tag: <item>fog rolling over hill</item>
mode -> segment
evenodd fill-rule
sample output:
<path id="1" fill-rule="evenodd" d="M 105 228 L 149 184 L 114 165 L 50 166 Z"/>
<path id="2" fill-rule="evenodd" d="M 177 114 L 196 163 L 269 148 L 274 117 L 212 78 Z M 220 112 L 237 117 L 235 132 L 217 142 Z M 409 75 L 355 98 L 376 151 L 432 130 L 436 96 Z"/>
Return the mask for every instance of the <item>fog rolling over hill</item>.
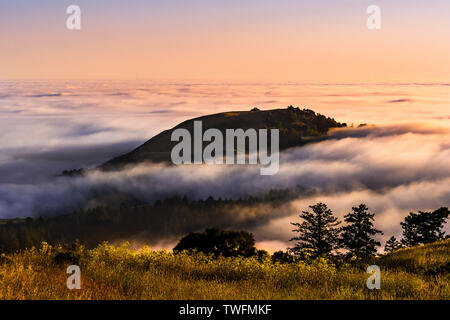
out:
<path id="1" fill-rule="evenodd" d="M 260 111 L 227 112 L 201 117 L 205 128 L 216 127 L 221 128 L 280 128 L 280 171 L 274 176 L 261 176 L 258 166 L 192 165 L 170 165 L 170 130 L 162 132 L 134 151 L 107 163 L 98 170 L 94 167 L 79 174 L 66 173 L 72 177 L 57 177 L 34 184 L 0 185 L 0 213 L 3 218 L 32 217 L 32 220 L 5 221 L 0 233 L 0 243 L 14 243 L 13 249 L 51 239 L 66 241 L 81 239 L 92 245 L 100 241 L 136 240 L 153 246 L 172 241 L 188 232 L 201 230 L 208 227 L 243 228 L 254 233 L 258 245 L 263 248 L 286 249 L 292 234 L 290 222 L 296 220 L 299 212 L 317 202 L 326 202 L 339 218 L 346 215 L 348 208 L 363 202 L 377 215 L 376 227 L 384 231 L 387 236 L 401 234 L 399 223 L 410 211 L 430 210 L 449 205 L 450 193 L 450 169 L 448 165 L 450 131 L 444 126 L 428 124 L 398 124 L 357 127 L 331 130 L 345 125 L 311 111 L 290 108 Z M 195 118 L 176 126 L 191 129 Z M 271 190 L 284 191 L 274 198 Z"/>
<path id="2" fill-rule="evenodd" d="M 119 170 L 126 166 L 146 162 L 151 162 L 155 163 L 162 162 L 171 163 L 171 150 L 179 142 L 175 141 L 171 141 L 171 134 L 176 129 L 183 128 L 188 130 L 193 138 L 194 134 L 194 121 L 202 121 L 203 132 L 211 128 L 220 130 L 225 137 L 225 129 L 243 129 L 244 131 L 248 129 L 279 129 L 280 133 L 280 150 L 286 149 L 290 147 L 300 146 L 324 137 L 331 128 L 345 127 L 347 124 L 342 124 L 331 118 L 318 114 L 311 110 L 296 108 L 291 106 L 286 109 L 260 110 L 255 108 L 250 111 L 234 111 L 226 112 L 204 116 L 188 120 L 183 122 L 169 130 L 165 130 L 134 150 L 128 153 L 113 159 L 99 167 L 104 170 Z M 203 147 L 205 146 L 210 142 L 203 142 Z"/>
<path id="3" fill-rule="evenodd" d="M 214 128 L 219 130 L 224 134 L 227 129 L 278 129 L 280 133 L 280 149 L 284 150 L 291 147 L 299 147 L 308 143 L 317 142 L 325 137 L 330 129 L 346 127 L 346 125 L 308 109 L 295 108 L 291 106 L 285 109 L 240 111 L 219 113 L 188 120 L 171 129 L 162 132 L 131 152 L 113 159 L 102 165 L 98 169 L 65 171 L 62 178 L 57 182 L 67 193 L 71 192 L 71 202 L 65 201 L 69 195 L 60 194 L 60 198 L 52 199 L 53 206 L 48 203 L 38 211 L 41 216 L 54 216 L 47 219 L 24 220 L 16 219 L 14 224 L 6 223 L 4 230 L 0 234 L 0 245 L 11 250 L 37 245 L 45 239 L 55 241 L 74 241 L 78 239 L 91 246 L 105 240 L 112 241 L 127 239 L 134 239 L 141 242 L 157 243 L 164 239 L 172 241 L 185 233 L 213 225 L 232 228 L 244 228 L 261 225 L 277 217 L 282 217 L 289 214 L 289 201 L 304 193 L 303 189 L 296 186 L 280 189 L 281 185 L 267 186 L 259 190 L 250 190 L 235 188 L 235 192 L 227 194 L 228 187 L 211 189 L 204 177 L 220 180 L 226 174 L 234 180 L 233 176 L 246 168 L 228 167 L 218 174 L 217 167 L 208 173 L 200 172 L 199 178 L 195 180 L 196 172 L 189 172 L 189 166 L 172 167 L 170 160 L 171 149 L 179 142 L 171 142 L 171 133 L 177 128 L 185 128 L 193 135 L 194 121 L 202 121 L 203 130 Z M 166 181 L 161 181 L 153 175 L 164 172 L 169 175 L 175 174 L 175 180 L 182 178 L 187 181 L 186 185 L 181 184 L 173 185 L 170 178 Z M 191 192 L 202 189 L 212 194 Z M 223 201 L 217 192 L 224 192 Z M 136 186 L 139 181 L 145 181 L 144 185 Z M 196 167 L 204 171 L 207 167 Z M 250 168 L 251 175 L 256 172 Z M 18 240 L 12 242 L 11 237 Z"/>

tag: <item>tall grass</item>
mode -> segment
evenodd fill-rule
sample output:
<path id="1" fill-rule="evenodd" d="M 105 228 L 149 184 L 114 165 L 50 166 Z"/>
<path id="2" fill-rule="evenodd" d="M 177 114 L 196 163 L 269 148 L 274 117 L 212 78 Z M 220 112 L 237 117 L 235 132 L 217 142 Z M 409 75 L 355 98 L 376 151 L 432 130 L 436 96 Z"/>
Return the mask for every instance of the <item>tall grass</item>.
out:
<path id="1" fill-rule="evenodd" d="M 381 290 L 370 290 L 366 288 L 366 281 L 369 276 L 364 269 L 347 264 L 335 265 L 324 259 L 286 264 L 272 263 L 268 258 L 261 260 L 254 258 L 215 258 L 200 253 L 192 254 L 182 253 L 176 254 L 166 251 L 152 251 L 146 248 L 136 252 L 126 246 L 114 247 L 105 243 L 92 250 L 87 250 L 81 246 L 69 251 L 61 246 L 53 247 L 45 243 L 38 249 L 33 248 L 18 253 L 0 256 L 0 299 L 450 299 L 450 274 L 448 270 L 449 260 L 450 240 L 420 247 L 399 250 L 390 255 L 378 258 L 373 262 L 381 267 Z M 72 264 L 80 265 L 82 282 L 80 290 L 69 290 L 66 286 L 66 267 Z"/>

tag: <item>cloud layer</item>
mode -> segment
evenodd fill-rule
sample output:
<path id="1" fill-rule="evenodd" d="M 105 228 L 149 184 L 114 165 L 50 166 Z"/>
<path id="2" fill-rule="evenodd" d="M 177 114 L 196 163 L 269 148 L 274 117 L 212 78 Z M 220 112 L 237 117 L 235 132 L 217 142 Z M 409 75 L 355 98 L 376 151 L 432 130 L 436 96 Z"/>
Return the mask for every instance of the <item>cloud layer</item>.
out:
<path id="1" fill-rule="evenodd" d="M 96 206 L 98 202 L 89 202 L 92 192 L 106 188 L 131 195 L 141 200 L 150 202 L 175 195 L 198 199 L 210 196 L 232 198 L 263 194 L 271 189 L 300 187 L 314 191 L 314 196 L 303 196 L 289 203 L 292 212 L 285 210 L 284 216 L 254 230 L 258 240 L 285 242 L 291 237 L 289 221 L 293 221 L 300 211 L 319 201 L 326 202 L 341 218 L 353 206 L 364 201 L 375 214 L 377 226 L 386 232 L 386 237 L 400 232 L 399 223 L 409 211 L 430 210 L 450 205 L 450 169 L 448 162 L 450 155 L 449 132 L 440 128 L 430 129 L 405 127 L 395 130 L 391 127 L 360 128 L 365 133 L 357 135 L 350 129 L 348 138 L 343 132 L 328 140 L 287 151 L 281 155 L 279 173 L 274 176 L 260 176 L 258 166 L 217 166 L 199 165 L 171 166 L 149 164 L 128 168 L 120 172 L 109 173 L 94 171 L 84 178 L 55 178 L 35 184 L 0 184 L 0 211 L 4 217 L 31 216 L 66 213 L 77 207 Z"/>
<path id="2" fill-rule="evenodd" d="M 313 195 L 300 197 L 282 207 L 283 212 L 265 224 L 252 228 L 260 246 L 271 248 L 285 248 L 292 234 L 289 222 L 295 220 L 299 212 L 318 201 L 326 202 L 341 218 L 352 207 L 364 201 L 376 215 L 376 226 L 386 232 L 382 239 L 401 233 L 399 223 L 409 211 L 430 210 L 450 205 L 450 131 L 448 123 L 448 99 L 440 94 L 442 86 L 428 88 L 420 95 L 410 92 L 417 86 L 406 86 L 393 93 L 390 86 L 365 87 L 269 85 L 263 86 L 193 85 L 106 84 L 99 82 L 91 86 L 74 83 L 53 83 L 3 84 L 0 94 L 1 151 L 0 156 L 0 218 L 7 218 L 69 213 L 73 208 L 99 205 L 89 197 L 94 191 L 106 188 L 133 195 L 144 201 L 151 201 L 173 195 L 188 196 L 193 199 L 204 198 L 209 196 L 235 198 L 263 194 L 271 189 L 300 187 L 314 191 Z M 376 123 L 365 127 L 333 131 L 326 141 L 282 152 L 279 174 L 272 176 L 261 176 L 257 166 L 186 166 L 142 165 L 114 173 L 92 172 L 85 178 L 73 178 L 55 177 L 63 170 L 97 165 L 117 155 L 130 150 L 161 130 L 166 129 L 187 118 L 208 113 L 243 109 L 262 104 L 269 108 L 291 104 L 303 106 L 302 100 L 316 103 L 318 107 L 307 106 L 330 116 L 337 115 L 338 121 Z M 344 101 L 350 104 L 347 108 L 337 107 Z M 396 102 L 383 105 L 387 101 Z"/>

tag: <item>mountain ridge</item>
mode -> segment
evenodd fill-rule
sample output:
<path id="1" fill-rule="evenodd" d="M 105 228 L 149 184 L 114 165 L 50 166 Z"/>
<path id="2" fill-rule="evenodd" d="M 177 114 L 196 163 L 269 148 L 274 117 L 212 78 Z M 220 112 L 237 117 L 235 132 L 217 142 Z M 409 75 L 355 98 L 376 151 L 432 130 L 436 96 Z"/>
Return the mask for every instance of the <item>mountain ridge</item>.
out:
<path id="1" fill-rule="evenodd" d="M 115 171 L 120 170 L 129 165 L 136 165 L 140 163 L 148 162 L 159 163 L 164 162 L 169 163 L 171 159 L 170 155 L 172 148 L 179 142 L 175 141 L 171 141 L 171 134 L 175 129 L 183 128 L 188 130 L 192 135 L 194 121 L 202 121 L 202 125 L 204 130 L 215 128 L 224 133 L 226 129 L 280 129 L 280 151 L 295 146 L 301 146 L 307 143 L 315 141 L 324 137 L 330 129 L 346 127 L 346 124 L 338 122 L 332 118 L 324 116 L 309 109 L 302 109 L 290 106 L 285 109 L 260 110 L 255 108 L 249 111 L 230 111 L 207 115 L 186 120 L 182 122 L 170 129 L 164 130 L 133 150 L 127 153 L 114 158 L 102 164 L 97 168 L 106 171 Z"/>

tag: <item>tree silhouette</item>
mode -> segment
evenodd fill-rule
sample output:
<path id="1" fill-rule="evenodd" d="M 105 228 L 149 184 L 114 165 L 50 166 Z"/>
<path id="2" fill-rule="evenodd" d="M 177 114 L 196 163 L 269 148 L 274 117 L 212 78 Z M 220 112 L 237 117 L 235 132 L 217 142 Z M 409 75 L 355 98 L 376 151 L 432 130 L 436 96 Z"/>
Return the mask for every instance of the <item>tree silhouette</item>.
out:
<path id="1" fill-rule="evenodd" d="M 392 237 L 388 240 L 386 242 L 384 250 L 385 253 L 391 253 L 396 250 L 400 248 L 401 248 L 401 244 L 394 236 L 390 236 Z"/>
<path id="2" fill-rule="evenodd" d="M 424 212 L 420 211 L 417 213 L 410 213 L 401 224 L 403 231 L 403 236 L 402 243 L 407 246 L 413 246 L 443 240 L 445 233 L 442 229 L 450 213 L 448 208 L 443 207 L 433 212 Z"/>
<path id="3" fill-rule="evenodd" d="M 300 234 L 297 237 L 293 237 L 290 241 L 298 241 L 294 247 L 289 249 L 293 253 L 300 256 L 308 254 L 314 257 L 325 255 L 328 255 L 337 248 L 339 236 L 339 231 L 337 218 L 333 216 L 333 212 L 323 203 L 318 203 L 315 205 L 310 206 L 312 213 L 308 211 L 303 211 L 299 217 L 304 220 L 302 223 L 290 223 L 298 228 L 292 231 Z"/>
<path id="4" fill-rule="evenodd" d="M 375 255 L 377 251 L 376 247 L 380 246 L 380 242 L 375 240 L 373 237 L 377 234 L 383 234 L 382 231 L 375 229 L 373 225 L 374 218 L 374 214 L 369 212 L 367 207 L 365 204 L 361 204 L 357 207 L 352 207 L 352 212 L 351 212 L 344 216 L 345 221 L 347 225 L 343 227 L 340 241 L 344 248 L 349 251 L 348 255 L 357 259 L 367 258 Z"/>
<path id="5" fill-rule="evenodd" d="M 279 250 L 281 251 L 278 251 L 274 252 L 271 258 L 271 261 L 274 263 L 278 262 L 281 263 L 291 263 L 295 260 L 293 255 L 288 252 L 286 252 Z"/>
<path id="6" fill-rule="evenodd" d="M 185 250 L 195 250 L 206 253 L 211 253 L 215 255 L 222 255 L 227 257 L 234 256 L 250 256 L 257 255 L 258 253 L 255 247 L 255 242 L 253 234 L 245 231 L 238 231 L 224 230 L 213 228 L 207 229 L 202 233 L 191 233 L 181 239 L 174 249 L 174 252 L 179 252 Z"/>

